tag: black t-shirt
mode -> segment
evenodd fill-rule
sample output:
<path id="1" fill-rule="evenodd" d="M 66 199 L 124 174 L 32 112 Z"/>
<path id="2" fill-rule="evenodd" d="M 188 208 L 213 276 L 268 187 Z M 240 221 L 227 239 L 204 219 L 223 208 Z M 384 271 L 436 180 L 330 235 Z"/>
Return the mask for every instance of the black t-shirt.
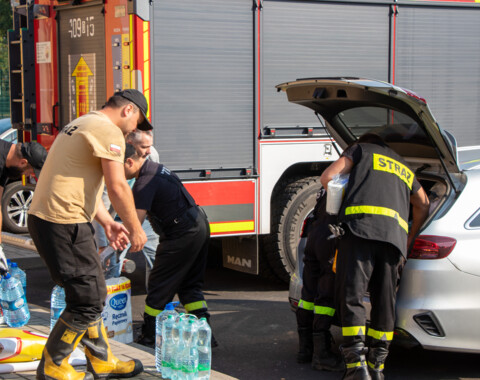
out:
<path id="1" fill-rule="evenodd" d="M 191 206 L 183 193 L 182 185 L 178 176 L 163 165 L 153 162 L 150 160 L 146 160 L 141 169 L 139 175 L 132 189 L 135 202 L 136 208 L 145 210 L 163 222 L 169 221 L 187 210 Z"/>
<path id="2" fill-rule="evenodd" d="M 7 156 L 13 144 L 9 142 L 3 141 L 5 140 L 0 140 L 0 185 L 1 187 L 5 187 L 5 185 L 8 179 L 8 177 L 5 172 L 6 166 L 6 162 Z"/>

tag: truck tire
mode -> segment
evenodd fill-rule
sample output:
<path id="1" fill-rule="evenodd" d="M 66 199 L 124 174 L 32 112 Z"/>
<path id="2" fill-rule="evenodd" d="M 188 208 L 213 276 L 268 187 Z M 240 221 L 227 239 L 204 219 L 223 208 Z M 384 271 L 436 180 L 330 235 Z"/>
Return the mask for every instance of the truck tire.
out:
<path id="1" fill-rule="evenodd" d="M 17 181 L 8 184 L 5 188 L 3 193 L 1 205 L 2 209 L 3 229 L 13 233 L 21 234 L 28 233 L 27 219 L 27 215 L 33 196 L 35 186 L 31 184 L 23 185 L 21 181 Z"/>
<path id="2" fill-rule="evenodd" d="M 273 195 L 272 208 L 271 233 L 263 238 L 262 253 L 265 257 L 271 270 L 284 282 L 289 282 L 290 276 L 294 273 L 296 265 L 296 255 L 297 247 L 304 222 L 308 215 L 313 211 L 316 201 L 316 196 L 321 186 L 319 177 L 306 177 L 302 178 L 294 178 L 281 185 Z"/>

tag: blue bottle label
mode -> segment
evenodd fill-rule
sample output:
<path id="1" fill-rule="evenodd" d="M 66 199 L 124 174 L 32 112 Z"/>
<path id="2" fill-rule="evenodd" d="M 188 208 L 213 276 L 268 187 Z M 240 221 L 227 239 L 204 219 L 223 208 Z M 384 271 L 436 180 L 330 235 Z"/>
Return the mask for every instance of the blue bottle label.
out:
<path id="1" fill-rule="evenodd" d="M 16 300 L 12 301 L 7 301 L 3 300 L 2 303 L 2 308 L 7 310 L 14 311 L 15 311 L 21 308 L 26 304 L 26 299 L 24 295 Z"/>

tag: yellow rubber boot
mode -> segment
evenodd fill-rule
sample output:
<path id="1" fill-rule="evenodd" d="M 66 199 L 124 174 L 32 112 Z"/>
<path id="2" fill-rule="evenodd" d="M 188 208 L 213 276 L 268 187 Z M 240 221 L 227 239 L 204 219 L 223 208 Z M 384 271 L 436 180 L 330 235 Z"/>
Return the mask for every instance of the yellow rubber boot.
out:
<path id="1" fill-rule="evenodd" d="M 87 323 L 83 324 L 75 321 L 74 316 L 68 312 L 64 312 L 57 322 L 55 326 L 50 334 L 45 346 L 42 357 L 38 367 L 36 376 L 37 380 L 50 380 L 54 379 L 61 380 L 94 380 L 93 375 L 88 372 L 77 372 L 68 362 L 70 356 L 84 335 L 87 327 Z"/>
<path id="2" fill-rule="evenodd" d="M 143 366 L 141 362 L 135 359 L 128 361 L 122 361 L 115 357 L 111 351 L 102 318 L 99 319 L 89 324 L 86 334 L 82 337 L 82 342 L 85 346 L 85 354 L 87 361 L 87 370 L 92 373 L 95 379 L 122 378 L 127 378 L 135 376 L 143 371 Z"/>

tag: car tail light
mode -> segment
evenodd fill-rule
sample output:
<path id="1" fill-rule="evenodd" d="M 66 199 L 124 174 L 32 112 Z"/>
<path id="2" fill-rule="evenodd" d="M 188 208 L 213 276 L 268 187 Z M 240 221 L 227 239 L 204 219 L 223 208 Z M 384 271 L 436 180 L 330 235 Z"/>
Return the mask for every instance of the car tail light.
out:
<path id="1" fill-rule="evenodd" d="M 415 241 L 412 249 L 408 256 L 409 259 L 439 259 L 447 257 L 451 253 L 454 248 L 456 244 L 456 239 L 448 237 L 428 235 L 419 235 Z"/>

